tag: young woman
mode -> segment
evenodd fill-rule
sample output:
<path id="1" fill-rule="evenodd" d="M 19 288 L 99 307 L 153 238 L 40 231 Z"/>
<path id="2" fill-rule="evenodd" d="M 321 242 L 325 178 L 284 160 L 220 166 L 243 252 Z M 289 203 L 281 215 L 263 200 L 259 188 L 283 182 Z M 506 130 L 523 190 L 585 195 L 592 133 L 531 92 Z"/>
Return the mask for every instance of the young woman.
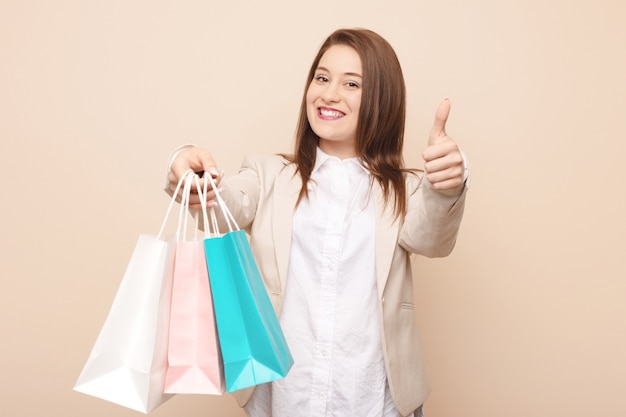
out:
<path id="1" fill-rule="evenodd" d="M 221 193 L 240 226 L 249 232 L 251 246 L 296 363 L 284 379 L 236 393 L 237 399 L 251 417 L 323 416 L 362 417 L 420 416 L 429 388 L 423 368 L 413 305 L 413 276 L 410 259 L 412 253 L 430 257 L 446 256 L 452 251 L 463 213 L 467 175 L 462 154 L 454 141 L 444 131 L 451 103 L 446 99 L 440 104 L 424 155 L 425 173 L 404 169 L 402 155 L 405 119 L 405 86 L 399 62 L 391 46 L 375 32 L 362 29 L 340 29 L 329 36 L 320 48 L 308 74 L 298 124 L 294 154 L 246 158 L 238 174 L 220 179 Z M 198 147 L 184 147 L 171 157 L 169 177 L 171 193 L 181 174 L 189 168 L 219 177 L 217 165 L 208 151 Z M 208 192 L 207 199 L 211 205 L 215 194 Z"/>

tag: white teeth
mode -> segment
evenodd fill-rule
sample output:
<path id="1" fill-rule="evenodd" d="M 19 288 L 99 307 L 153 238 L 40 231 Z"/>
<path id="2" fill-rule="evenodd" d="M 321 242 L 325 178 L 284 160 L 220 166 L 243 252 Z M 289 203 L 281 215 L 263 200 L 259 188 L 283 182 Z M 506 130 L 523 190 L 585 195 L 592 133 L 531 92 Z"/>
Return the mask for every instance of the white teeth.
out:
<path id="1" fill-rule="evenodd" d="M 342 117 L 343 114 L 341 112 L 328 110 L 324 109 L 320 109 L 320 111 L 321 115 L 329 117 Z"/>

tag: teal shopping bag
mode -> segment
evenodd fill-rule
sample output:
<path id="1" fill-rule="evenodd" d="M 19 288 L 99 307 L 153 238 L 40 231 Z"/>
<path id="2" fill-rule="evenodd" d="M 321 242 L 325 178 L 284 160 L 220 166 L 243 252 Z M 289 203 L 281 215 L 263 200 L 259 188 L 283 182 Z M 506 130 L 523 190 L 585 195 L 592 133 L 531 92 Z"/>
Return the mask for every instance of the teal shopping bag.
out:
<path id="1" fill-rule="evenodd" d="M 204 239 L 205 247 L 217 327 L 223 361 L 226 386 L 227 391 L 231 392 L 282 378 L 286 376 L 293 363 L 292 357 L 254 259 L 245 233 L 242 229 L 226 233 L 220 237 Z"/>
<path id="2" fill-rule="evenodd" d="M 224 368 L 225 383 L 227 392 L 231 392 L 280 379 L 286 376 L 293 363 L 293 359 L 254 258 L 245 231 L 239 229 L 218 193 L 216 199 L 229 224 L 230 231 L 218 237 L 206 238 L 204 242 L 215 315 Z M 215 218 L 211 224 L 216 225 Z"/>

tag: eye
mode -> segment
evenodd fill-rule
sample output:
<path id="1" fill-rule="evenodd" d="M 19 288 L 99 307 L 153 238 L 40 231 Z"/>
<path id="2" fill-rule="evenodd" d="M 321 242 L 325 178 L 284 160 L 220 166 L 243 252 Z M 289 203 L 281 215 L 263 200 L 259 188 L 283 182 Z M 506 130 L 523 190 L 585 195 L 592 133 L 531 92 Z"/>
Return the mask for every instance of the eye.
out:
<path id="1" fill-rule="evenodd" d="M 317 75 L 313 78 L 317 81 L 321 83 L 324 83 L 329 81 L 327 76 L 323 75 Z"/>
<path id="2" fill-rule="evenodd" d="M 358 83 L 351 81 L 347 82 L 346 85 L 350 88 L 360 88 L 360 85 Z"/>

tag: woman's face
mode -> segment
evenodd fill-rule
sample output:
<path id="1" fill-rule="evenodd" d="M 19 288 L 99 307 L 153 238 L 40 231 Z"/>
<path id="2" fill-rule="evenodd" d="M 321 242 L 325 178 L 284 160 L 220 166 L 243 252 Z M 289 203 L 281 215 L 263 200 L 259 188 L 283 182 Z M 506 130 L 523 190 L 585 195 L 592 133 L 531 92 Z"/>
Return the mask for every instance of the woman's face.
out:
<path id="1" fill-rule="evenodd" d="M 360 57 L 354 49 L 345 45 L 334 45 L 323 54 L 306 94 L 307 116 L 312 129 L 319 138 L 319 147 L 328 154 L 343 158 L 351 157 L 356 155 L 355 148 L 356 132 L 361 101 L 362 75 L 362 69 Z"/>

